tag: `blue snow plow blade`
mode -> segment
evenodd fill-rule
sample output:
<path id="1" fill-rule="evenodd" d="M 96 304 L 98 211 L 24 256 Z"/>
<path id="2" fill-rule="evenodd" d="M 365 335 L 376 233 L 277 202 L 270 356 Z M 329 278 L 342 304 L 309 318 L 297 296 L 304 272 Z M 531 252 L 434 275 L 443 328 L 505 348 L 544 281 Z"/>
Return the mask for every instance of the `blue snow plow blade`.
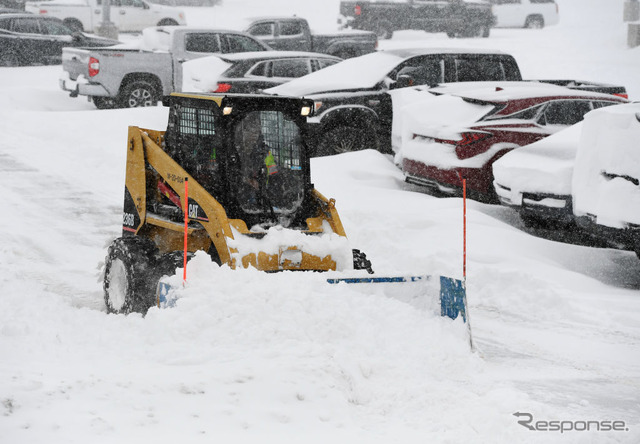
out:
<path id="1" fill-rule="evenodd" d="M 466 304 L 466 291 L 462 281 L 444 276 L 439 276 L 439 284 L 440 310 L 441 316 L 445 316 L 455 320 L 460 314 L 466 324 L 467 321 Z M 331 278 L 326 280 L 330 284 L 337 284 L 341 283 L 350 284 L 382 284 L 426 282 L 431 281 L 433 277 L 428 275 L 420 276 L 405 276 L 383 277 L 340 278 Z"/>
<path id="2" fill-rule="evenodd" d="M 456 320 L 461 315 L 464 322 L 467 323 L 467 303 L 465 286 L 461 280 L 439 275 L 436 279 L 429 275 L 411 276 L 374 277 L 370 276 L 342 278 L 330 278 L 326 280 L 329 284 L 379 284 L 383 286 L 387 283 L 386 289 L 394 289 L 397 294 L 389 296 L 409 303 L 419 308 L 431 307 L 431 309 L 439 309 L 440 315 Z M 175 293 L 171 293 L 172 287 L 168 282 L 160 279 L 156 293 L 158 307 L 165 308 L 175 307 L 177 299 Z M 401 285 L 397 286 L 393 284 L 408 284 L 418 284 L 412 293 L 407 287 Z M 433 305 L 437 297 L 439 308 Z"/>

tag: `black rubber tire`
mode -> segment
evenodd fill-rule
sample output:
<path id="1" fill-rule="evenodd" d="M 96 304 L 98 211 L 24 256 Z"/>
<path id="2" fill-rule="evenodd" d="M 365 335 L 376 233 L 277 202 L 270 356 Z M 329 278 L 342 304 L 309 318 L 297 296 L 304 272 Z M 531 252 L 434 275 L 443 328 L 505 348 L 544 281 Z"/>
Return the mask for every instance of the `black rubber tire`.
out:
<path id="1" fill-rule="evenodd" d="M 316 153 L 317 156 L 323 156 L 339 154 L 354 151 L 359 151 L 365 149 L 372 149 L 379 150 L 379 141 L 377 136 L 373 130 L 368 130 L 346 126 L 339 126 L 327 132 L 319 143 Z"/>
<path id="2" fill-rule="evenodd" d="M 104 109 L 113 109 L 118 107 L 118 103 L 116 99 L 110 97 L 94 96 L 93 95 L 92 100 L 96 108 L 103 110 Z"/>
<path id="3" fill-rule="evenodd" d="M 157 26 L 178 26 L 179 24 L 176 20 L 167 18 L 166 18 L 159 21 Z"/>
<path id="4" fill-rule="evenodd" d="M 13 53 L 7 53 L 0 56 L 0 67 L 12 67 L 23 66 L 24 63 L 22 61 L 20 57 L 16 54 L 12 52 Z"/>
<path id="5" fill-rule="evenodd" d="M 139 236 L 129 236 L 115 239 L 109 247 L 105 263 L 105 269 L 103 286 L 106 309 L 108 313 L 125 314 L 135 312 L 145 315 L 147 310 L 155 304 L 155 285 L 153 285 L 154 270 L 158 248 L 150 239 Z"/>
<path id="6" fill-rule="evenodd" d="M 78 20 L 73 18 L 68 18 L 63 20 L 63 24 L 73 31 L 78 32 L 83 32 L 84 30 L 82 23 Z"/>
<path id="7" fill-rule="evenodd" d="M 141 107 L 156 106 L 159 99 L 159 96 L 155 86 L 151 82 L 144 80 L 136 80 L 126 85 L 122 90 L 119 97 L 119 103 L 122 108 L 130 108 Z"/>
<path id="8" fill-rule="evenodd" d="M 544 18 L 540 16 L 528 16 L 525 23 L 525 28 L 530 29 L 540 29 L 544 28 Z"/>

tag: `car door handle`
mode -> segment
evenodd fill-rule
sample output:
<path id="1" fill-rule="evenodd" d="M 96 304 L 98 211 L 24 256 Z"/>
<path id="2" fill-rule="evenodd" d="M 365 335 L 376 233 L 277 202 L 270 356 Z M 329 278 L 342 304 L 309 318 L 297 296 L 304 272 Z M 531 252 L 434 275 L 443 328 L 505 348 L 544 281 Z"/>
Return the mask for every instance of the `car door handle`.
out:
<path id="1" fill-rule="evenodd" d="M 119 11 L 120 15 L 125 15 L 126 13 L 126 11 L 122 10 Z"/>

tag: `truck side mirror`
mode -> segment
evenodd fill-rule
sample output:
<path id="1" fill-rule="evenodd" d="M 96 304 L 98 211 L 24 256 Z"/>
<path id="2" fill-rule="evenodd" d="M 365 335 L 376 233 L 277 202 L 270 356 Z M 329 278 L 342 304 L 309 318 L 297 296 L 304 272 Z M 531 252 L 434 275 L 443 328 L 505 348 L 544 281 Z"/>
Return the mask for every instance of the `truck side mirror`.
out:
<path id="1" fill-rule="evenodd" d="M 397 77 L 396 81 L 392 85 L 392 89 L 396 89 L 409 87 L 414 85 L 415 81 L 415 80 L 412 75 L 406 74 L 402 74 Z"/>

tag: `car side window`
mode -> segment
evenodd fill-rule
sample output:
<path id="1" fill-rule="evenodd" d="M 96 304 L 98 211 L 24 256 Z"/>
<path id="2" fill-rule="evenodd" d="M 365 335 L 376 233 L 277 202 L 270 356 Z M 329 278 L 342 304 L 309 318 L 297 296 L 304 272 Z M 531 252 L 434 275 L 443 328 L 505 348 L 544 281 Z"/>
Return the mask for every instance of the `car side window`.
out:
<path id="1" fill-rule="evenodd" d="M 11 31 L 20 33 L 39 34 L 41 33 L 40 27 L 38 22 L 36 18 L 18 18 L 13 20 L 12 25 Z"/>
<path id="2" fill-rule="evenodd" d="M 266 61 L 264 61 L 256 64 L 246 73 L 245 77 L 267 77 L 268 75 L 268 67 L 270 62 Z"/>
<path id="3" fill-rule="evenodd" d="M 193 33 L 186 35 L 185 48 L 187 52 L 204 53 L 217 53 L 221 52 L 219 37 L 217 34 L 202 33 L 202 34 Z"/>
<path id="4" fill-rule="evenodd" d="M 396 79 L 400 76 L 405 75 L 409 75 L 413 80 L 412 85 L 435 85 L 444 81 L 444 60 L 432 57 L 416 57 L 406 62 L 398 67 L 399 69 L 396 75 L 391 77 Z"/>
<path id="5" fill-rule="evenodd" d="M 311 72 L 309 59 L 282 59 L 280 60 L 274 60 L 272 67 L 272 77 L 293 78 L 301 77 Z"/>
<path id="6" fill-rule="evenodd" d="M 495 59 L 482 57 L 483 58 L 456 58 L 455 63 L 458 82 L 476 81 L 496 81 L 505 80 L 506 74 L 502 63 Z"/>
<path id="7" fill-rule="evenodd" d="M 559 101 L 555 101 L 548 104 L 540 118 L 539 123 L 543 125 L 572 125 L 581 121 L 586 113 L 592 110 L 591 102 L 582 100 L 583 101 L 573 100 L 561 100 Z"/>
<path id="8" fill-rule="evenodd" d="M 314 71 L 322 69 L 335 64 L 338 63 L 338 60 L 330 59 L 316 59 L 317 65 L 317 67 L 314 67 Z"/>
<path id="9" fill-rule="evenodd" d="M 244 52 L 263 51 L 266 49 L 254 40 L 246 36 L 230 34 L 226 36 L 228 48 L 228 53 Z"/>
<path id="10" fill-rule="evenodd" d="M 70 35 L 72 34 L 71 30 L 62 24 L 55 21 L 49 20 L 45 20 L 41 22 L 41 24 L 43 29 L 43 33 L 50 35 Z"/>
<path id="11" fill-rule="evenodd" d="M 133 7 L 137 8 L 144 9 L 144 4 L 139 0 L 120 0 L 121 4 L 121 6 L 128 7 Z"/>
<path id="12" fill-rule="evenodd" d="M 597 109 L 610 106 L 613 105 L 618 104 L 617 102 L 603 101 L 594 101 L 596 102 L 592 102 L 594 109 Z"/>
<path id="13" fill-rule="evenodd" d="M 8 20 L 0 20 L 0 29 L 9 31 L 10 29 L 11 22 Z"/>
<path id="14" fill-rule="evenodd" d="M 248 34 L 259 37 L 270 37 L 274 36 L 274 23 L 270 22 L 266 22 L 264 23 L 259 23 L 254 25 L 249 29 Z"/>
<path id="15" fill-rule="evenodd" d="M 301 24 L 296 21 L 287 21 L 285 22 L 281 22 L 279 32 L 281 36 L 285 36 L 289 37 L 296 36 L 303 34 L 303 30 Z"/>

